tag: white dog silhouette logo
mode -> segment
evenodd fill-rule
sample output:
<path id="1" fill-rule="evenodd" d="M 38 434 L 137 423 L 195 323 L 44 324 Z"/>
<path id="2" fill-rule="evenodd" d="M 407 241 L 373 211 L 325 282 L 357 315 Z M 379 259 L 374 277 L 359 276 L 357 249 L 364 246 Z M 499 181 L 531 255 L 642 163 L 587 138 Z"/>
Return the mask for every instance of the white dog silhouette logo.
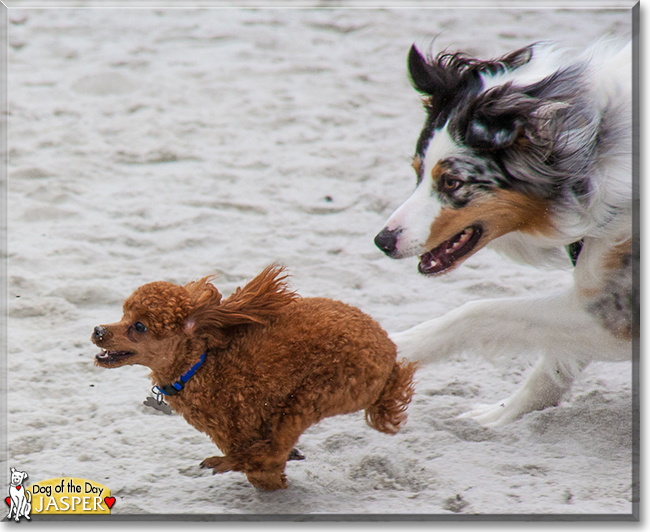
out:
<path id="1" fill-rule="evenodd" d="M 20 517 L 22 516 L 29 520 L 31 519 L 29 514 L 31 513 L 31 494 L 25 490 L 22 484 L 28 476 L 26 472 L 17 471 L 13 466 L 11 469 L 11 482 L 9 490 L 9 498 L 10 510 L 7 518 L 11 520 L 13 512 L 15 521 L 18 522 Z"/>

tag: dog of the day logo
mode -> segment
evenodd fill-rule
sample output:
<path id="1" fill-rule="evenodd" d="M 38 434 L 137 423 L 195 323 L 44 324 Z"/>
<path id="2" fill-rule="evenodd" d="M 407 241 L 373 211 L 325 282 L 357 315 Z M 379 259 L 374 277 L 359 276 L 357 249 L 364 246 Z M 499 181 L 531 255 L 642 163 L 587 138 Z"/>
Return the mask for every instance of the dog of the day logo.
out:
<path id="1" fill-rule="evenodd" d="M 26 487 L 22 487 L 22 481 L 27 477 L 27 473 L 16 471 L 12 467 L 10 494 L 5 500 L 10 507 L 9 519 L 13 516 L 17 522 L 21 516 L 30 519 L 30 515 L 57 515 L 66 514 L 103 515 L 110 514 L 115 501 L 111 494 L 110 489 L 94 481 L 84 479 L 67 477 L 50 479 L 34 483 Z M 15 484 L 20 480 L 20 486 Z M 14 498 L 17 492 L 19 497 Z"/>
<path id="2" fill-rule="evenodd" d="M 24 489 L 23 482 L 29 475 L 25 472 L 19 471 L 12 467 L 10 471 L 10 480 L 9 495 L 6 499 L 7 504 L 9 505 L 10 509 L 7 519 L 12 519 L 12 515 L 16 522 L 19 522 L 21 516 L 30 521 L 31 505 L 31 494 Z"/>

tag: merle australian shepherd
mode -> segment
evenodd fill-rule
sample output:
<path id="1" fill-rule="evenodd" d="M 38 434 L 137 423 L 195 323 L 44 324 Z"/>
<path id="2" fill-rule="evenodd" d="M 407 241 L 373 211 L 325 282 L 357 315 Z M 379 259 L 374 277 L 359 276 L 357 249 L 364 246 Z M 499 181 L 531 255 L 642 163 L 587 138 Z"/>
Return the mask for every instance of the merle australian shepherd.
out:
<path id="1" fill-rule="evenodd" d="M 412 83 L 424 98 L 427 119 L 417 144 L 413 165 L 418 179 L 415 191 L 392 215 L 374 241 L 391 258 L 419 257 L 419 273 L 434 276 L 450 271 L 487 245 L 518 261 L 535 265 L 574 265 L 574 285 L 566 292 L 533 298 L 509 298 L 474 301 L 392 337 L 401 355 L 413 360 L 436 361 L 465 351 L 491 356 L 534 352 L 542 355 L 523 386 L 513 396 L 493 406 L 479 408 L 466 414 L 489 426 L 508 423 L 529 412 L 557 404 L 569 388 L 575 375 L 592 360 L 618 361 L 631 358 L 633 337 L 637 336 L 638 298 L 632 286 L 633 270 L 638 264 L 638 246 L 632 244 L 632 48 L 603 40 L 582 53 L 572 53 L 544 43 L 527 46 L 497 60 L 484 61 L 459 53 L 442 53 L 436 57 L 425 57 L 413 46 L 408 61 Z"/>

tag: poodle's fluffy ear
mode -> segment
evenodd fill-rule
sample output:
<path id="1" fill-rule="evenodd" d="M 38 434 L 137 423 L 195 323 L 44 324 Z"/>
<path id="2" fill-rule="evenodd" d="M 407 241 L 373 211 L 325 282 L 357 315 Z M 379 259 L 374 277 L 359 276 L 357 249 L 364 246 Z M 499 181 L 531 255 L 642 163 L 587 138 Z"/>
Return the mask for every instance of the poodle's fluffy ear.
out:
<path id="1" fill-rule="evenodd" d="M 287 288 L 287 275 L 283 275 L 285 269 L 275 264 L 266 268 L 243 288 L 239 288 L 222 303 L 220 293 L 211 283 L 211 277 L 207 277 L 186 286 L 193 300 L 192 309 L 186 321 L 185 328 L 188 333 L 197 336 L 204 336 L 210 345 L 216 347 L 223 347 L 227 339 L 226 329 L 237 325 L 254 324 L 268 324 L 280 309 L 295 300 L 298 296 Z"/>
<path id="2" fill-rule="evenodd" d="M 196 337 L 205 337 L 211 347 L 223 347 L 225 344 L 225 337 L 222 333 L 220 324 L 215 322 L 214 318 L 221 303 L 222 296 L 216 288 L 211 282 L 214 276 L 207 276 L 197 281 L 193 281 L 185 286 L 191 301 L 191 309 L 185 319 L 184 326 L 184 330 L 188 335 Z"/>

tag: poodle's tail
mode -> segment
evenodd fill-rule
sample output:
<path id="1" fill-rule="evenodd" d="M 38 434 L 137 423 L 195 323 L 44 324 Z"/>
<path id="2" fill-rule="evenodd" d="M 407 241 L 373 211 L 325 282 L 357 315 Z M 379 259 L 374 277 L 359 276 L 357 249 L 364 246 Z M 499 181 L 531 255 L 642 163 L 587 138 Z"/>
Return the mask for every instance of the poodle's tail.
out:
<path id="1" fill-rule="evenodd" d="M 396 362 L 388 379 L 377 401 L 366 409 L 365 414 L 366 421 L 369 426 L 379 431 L 390 434 L 397 434 L 407 417 L 406 410 L 414 392 L 413 376 L 416 369 L 416 363 L 403 360 Z"/>

